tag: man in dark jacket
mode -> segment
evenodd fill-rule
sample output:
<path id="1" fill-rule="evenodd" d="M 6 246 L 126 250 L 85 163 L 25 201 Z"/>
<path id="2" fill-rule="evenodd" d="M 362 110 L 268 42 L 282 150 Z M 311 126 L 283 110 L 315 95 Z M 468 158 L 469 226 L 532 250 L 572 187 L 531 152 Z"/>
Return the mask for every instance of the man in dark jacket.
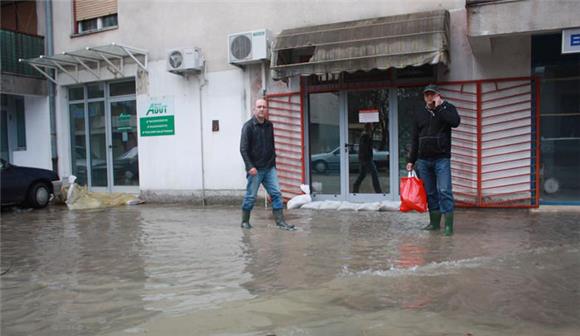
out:
<path id="1" fill-rule="evenodd" d="M 378 176 L 378 171 L 373 159 L 373 150 L 372 137 L 373 129 L 371 123 L 365 123 L 364 130 L 359 139 L 359 149 L 358 156 L 360 167 L 359 174 L 353 185 L 353 193 L 358 193 L 362 182 L 369 171 L 371 174 L 372 182 L 375 193 L 382 193 L 382 192 Z"/>
<path id="2" fill-rule="evenodd" d="M 436 85 L 428 85 L 423 91 L 426 107 L 414 113 L 411 141 L 411 151 L 408 159 L 407 170 L 411 171 L 414 167 L 417 174 L 423 181 L 427 195 L 430 219 L 430 223 L 423 229 L 428 230 L 439 230 L 442 214 L 445 218 L 445 236 L 453 235 L 454 200 L 452 192 L 451 169 L 450 159 L 451 155 L 451 129 L 459 126 L 460 118 L 455 107 L 447 101 L 443 100 Z"/>
<path id="3" fill-rule="evenodd" d="M 283 216 L 283 202 L 275 166 L 275 160 L 276 156 L 275 151 L 273 125 L 270 121 L 266 119 L 266 101 L 263 99 L 258 99 L 255 104 L 252 118 L 243 125 L 240 146 L 240 152 L 244 161 L 247 177 L 247 187 L 242 206 L 242 220 L 241 227 L 245 229 L 253 228 L 249 221 L 251 211 L 255 203 L 260 184 L 262 184 L 272 199 L 272 206 L 276 224 L 280 228 L 288 230 L 293 230 L 295 226 L 286 223 Z"/>

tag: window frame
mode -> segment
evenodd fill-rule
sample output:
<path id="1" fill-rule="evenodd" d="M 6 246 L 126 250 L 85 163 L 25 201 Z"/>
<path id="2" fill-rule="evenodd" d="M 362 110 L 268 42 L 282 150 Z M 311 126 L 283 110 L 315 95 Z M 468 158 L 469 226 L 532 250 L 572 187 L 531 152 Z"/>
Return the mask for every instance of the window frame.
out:
<path id="1" fill-rule="evenodd" d="M 118 29 L 119 23 L 118 8 L 116 13 L 113 13 L 101 16 L 83 20 L 78 20 L 77 15 L 76 0 L 71 0 L 72 28 L 72 32 L 71 37 L 75 37 L 87 35 L 101 32 L 106 31 Z M 89 21 L 96 20 L 97 25 L 97 29 L 93 29 L 83 30 L 82 28 L 83 22 Z M 116 25 L 104 26 L 103 24 L 105 20 L 103 19 L 114 16 L 116 19 Z"/>

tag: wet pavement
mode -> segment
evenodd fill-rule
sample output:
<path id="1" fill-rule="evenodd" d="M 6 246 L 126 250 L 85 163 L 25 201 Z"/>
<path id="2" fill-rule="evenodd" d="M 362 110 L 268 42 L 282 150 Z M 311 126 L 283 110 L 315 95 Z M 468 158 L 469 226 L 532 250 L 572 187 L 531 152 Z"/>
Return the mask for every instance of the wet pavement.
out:
<path id="1" fill-rule="evenodd" d="M 38 211 L 4 211 L 1 220 L 1 335 L 384 335 L 578 335 L 580 330 L 580 211 L 576 208 L 563 208 L 556 211 L 500 210 L 459 210 L 456 215 L 456 234 L 452 237 L 418 230 L 426 219 L 425 214 L 389 212 L 350 212 L 293 210 L 287 213 L 287 221 L 300 227 L 299 231 L 289 232 L 275 228 L 269 210 L 256 209 L 253 214 L 254 229 L 245 232 L 239 228 L 239 209 L 231 207 L 192 208 L 186 205 L 147 205 L 85 211 L 72 211 L 56 206 Z"/>

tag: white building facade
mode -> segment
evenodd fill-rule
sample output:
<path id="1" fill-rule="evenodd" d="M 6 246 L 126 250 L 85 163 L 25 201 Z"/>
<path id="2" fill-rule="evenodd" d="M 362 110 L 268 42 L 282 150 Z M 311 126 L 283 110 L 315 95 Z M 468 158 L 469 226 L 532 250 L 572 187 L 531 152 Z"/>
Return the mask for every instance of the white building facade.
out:
<path id="1" fill-rule="evenodd" d="M 277 132 L 278 162 L 286 198 L 298 193 L 297 186 L 302 183 L 311 184 L 318 198 L 363 201 L 398 199 L 398 181 L 403 171 L 408 141 L 408 126 L 411 110 L 421 107 L 421 88 L 428 83 L 439 83 L 451 102 L 459 106 L 464 126 L 454 133 L 454 187 L 461 206 L 537 206 L 544 180 L 540 156 L 538 79 L 532 65 L 534 36 L 580 27 L 580 20 L 570 14 L 580 12 L 577 1 L 561 1 L 558 7 L 544 1 L 498 1 L 492 2 L 453 0 L 427 1 L 243 1 L 70 1 L 53 1 L 54 56 L 29 61 L 42 70 L 54 68 L 56 75 L 47 73 L 56 86 L 56 120 L 59 175 L 76 175 L 80 182 L 97 191 L 123 191 L 140 193 L 144 199 L 160 201 L 191 200 L 202 203 L 242 200 L 246 182 L 243 162 L 239 153 L 240 129 L 250 117 L 254 100 L 266 93 Z M 374 39 L 356 35 L 352 41 L 331 40 L 333 32 L 349 29 L 345 22 L 373 26 L 373 19 L 384 18 L 394 27 L 402 20 L 416 20 L 417 13 L 427 19 L 441 14 L 439 56 L 415 65 L 405 63 L 412 53 L 399 55 L 403 61 L 391 67 L 392 57 L 376 69 L 348 67 L 335 55 L 325 60 L 332 69 L 322 74 L 315 64 L 316 53 L 335 44 L 348 53 L 348 42 L 369 51 Z M 273 56 L 253 63 L 230 64 L 231 34 L 264 31 Z M 356 156 L 358 138 L 367 124 L 371 124 L 381 191 L 373 187 L 370 174 L 357 189 L 353 186 L 360 173 Z M 545 11 L 559 17 L 534 16 L 534 20 L 497 26 L 496 22 L 510 22 L 501 6 L 511 6 L 510 11 Z M 169 71 L 171 50 L 192 53 L 192 70 L 178 74 Z M 284 35 L 309 36 L 318 30 L 324 31 L 320 41 L 278 49 Z M 48 120 L 38 120 L 38 131 L 39 150 L 50 153 Z M 391 43 L 404 43 L 405 32 L 392 35 Z M 29 107 L 34 110 L 45 110 L 47 104 L 40 102 Z M 574 193 L 564 200 L 580 201 L 580 195 Z M 557 181 L 559 189 L 568 182 Z"/>

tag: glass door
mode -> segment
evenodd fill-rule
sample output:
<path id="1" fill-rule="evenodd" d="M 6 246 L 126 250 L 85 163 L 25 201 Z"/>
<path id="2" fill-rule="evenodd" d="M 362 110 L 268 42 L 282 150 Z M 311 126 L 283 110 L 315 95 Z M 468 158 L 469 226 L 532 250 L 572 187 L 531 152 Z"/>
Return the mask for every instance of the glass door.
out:
<path id="1" fill-rule="evenodd" d="M 318 200 L 345 200 L 355 202 L 371 202 L 392 199 L 398 195 L 399 161 L 397 130 L 397 89 L 375 89 L 371 90 L 333 92 L 329 93 L 316 93 L 308 95 L 309 122 L 308 126 L 310 157 L 310 180 L 314 198 Z"/>
<path id="2" fill-rule="evenodd" d="M 135 87 L 135 81 L 124 81 L 109 83 L 96 83 L 78 87 L 72 87 L 68 89 L 71 139 L 71 149 L 72 171 L 77 177 L 77 183 L 89 186 L 90 190 L 104 192 L 138 192 L 139 181 Z"/>
<path id="3" fill-rule="evenodd" d="M 322 195 L 332 198 L 341 198 L 343 188 L 341 181 L 341 169 L 345 155 L 341 143 L 340 118 L 340 104 L 339 93 L 324 93 L 310 94 L 308 102 L 309 106 L 309 121 L 310 173 L 310 178 L 312 191 L 315 196 Z"/>
<path id="4" fill-rule="evenodd" d="M 128 100 L 124 101 L 113 102 L 110 104 L 111 120 L 111 138 L 112 162 L 112 170 L 111 168 L 113 187 L 139 186 L 138 158 L 136 114 L 136 100 Z"/>
<path id="5" fill-rule="evenodd" d="M 376 90 L 355 91 L 347 93 L 347 123 L 346 146 L 348 150 L 347 170 L 348 200 L 358 202 L 379 201 L 384 199 L 386 195 L 391 193 L 390 168 L 390 157 L 389 104 L 389 89 L 378 89 Z"/>

